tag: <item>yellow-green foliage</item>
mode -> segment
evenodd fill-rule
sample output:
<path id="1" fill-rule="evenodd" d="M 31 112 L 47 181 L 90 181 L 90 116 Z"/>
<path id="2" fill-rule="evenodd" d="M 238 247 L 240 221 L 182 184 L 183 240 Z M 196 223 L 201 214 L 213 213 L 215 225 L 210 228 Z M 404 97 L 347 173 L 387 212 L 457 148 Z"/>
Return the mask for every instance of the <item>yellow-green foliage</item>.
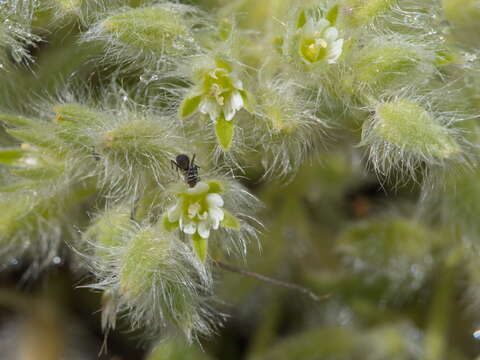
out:
<path id="1" fill-rule="evenodd" d="M 109 336 L 124 336 L 123 329 L 140 330 L 142 340 L 180 330 L 189 341 L 198 340 L 209 356 L 171 342 L 162 343 L 149 357 L 254 359 L 465 360 L 476 352 L 466 339 L 479 323 L 469 309 L 478 307 L 477 244 L 480 233 L 479 149 L 480 11 L 475 0 L 199 0 L 193 1 L 161 0 L 0 0 L 0 267 L 2 279 L 23 280 L 57 264 L 67 279 L 88 279 L 90 287 L 102 293 L 102 323 Z M 217 345 L 204 339 L 223 322 L 221 312 L 233 313 Z M 287 282 L 309 287 L 323 302 L 314 302 L 308 291 Z M 281 280 L 277 281 L 252 274 L 249 269 Z M 248 251 L 260 239 L 261 252 Z M 138 357 L 112 352 L 111 357 Z M 225 282 L 223 270 L 233 270 Z M 29 349 L 14 339 L 10 343 Z M 87 313 L 101 304 L 90 304 Z"/>
<path id="2" fill-rule="evenodd" d="M 345 0 L 340 11 L 343 20 L 348 26 L 357 27 L 373 22 L 375 18 L 381 15 L 398 2 L 398 0 Z"/>
<path id="3" fill-rule="evenodd" d="M 140 51 L 149 51 L 158 54 L 178 52 L 185 45 L 184 43 L 190 35 L 190 30 L 183 16 L 182 12 L 172 6 L 165 5 L 161 5 L 157 7 L 133 9 L 112 15 L 103 21 L 102 26 L 103 31 L 113 35 L 120 42 Z"/>
<path id="4" fill-rule="evenodd" d="M 459 153 L 460 149 L 454 138 L 449 134 L 447 129 L 436 122 L 434 118 L 422 107 L 410 101 L 402 100 L 391 103 L 378 104 L 375 111 L 375 118 L 377 122 L 374 132 L 386 141 L 397 146 L 403 150 L 421 155 L 431 156 L 442 159 L 451 157 Z"/>

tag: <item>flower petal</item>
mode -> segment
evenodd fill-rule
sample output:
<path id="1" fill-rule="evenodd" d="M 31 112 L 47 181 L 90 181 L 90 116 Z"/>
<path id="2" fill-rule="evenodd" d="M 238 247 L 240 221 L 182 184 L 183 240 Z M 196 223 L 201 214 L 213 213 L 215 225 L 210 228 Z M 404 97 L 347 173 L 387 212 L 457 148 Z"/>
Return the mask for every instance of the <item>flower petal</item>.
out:
<path id="1" fill-rule="evenodd" d="M 209 216 L 212 223 L 212 226 L 214 230 L 218 229 L 220 223 L 223 219 L 224 218 L 224 214 L 223 210 L 217 207 L 215 207 L 210 209 L 209 210 Z"/>
<path id="2" fill-rule="evenodd" d="M 243 83 L 240 79 L 234 78 L 233 77 L 232 81 L 234 88 L 235 88 L 239 90 L 244 90 L 243 85 Z"/>
<path id="3" fill-rule="evenodd" d="M 210 227 L 207 221 L 201 221 L 198 225 L 198 232 L 199 234 L 202 238 L 206 239 L 209 237 L 210 233 Z"/>
<path id="4" fill-rule="evenodd" d="M 326 28 L 330 26 L 330 22 L 327 20 L 323 18 L 322 17 L 315 25 L 315 32 L 322 33 Z"/>
<path id="5" fill-rule="evenodd" d="M 182 229 L 184 233 L 191 235 L 193 235 L 196 231 L 197 230 L 196 223 L 194 222 L 190 222 L 185 224 L 184 223 L 183 229 Z"/>
<path id="6" fill-rule="evenodd" d="M 222 207 L 224 204 L 224 202 L 222 198 L 219 194 L 215 193 L 211 193 L 206 196 L 206 200 L 209 206 L 212 207 Z"/>
<path id="7" fill-rule="evenodd" d="M 330 43 L 336 40 L 338 36 L 338 32 L 336 28 L 334 27 L 328 27 L 324 32 L 322 36 L 328 43 Z"/>
<path id="8" fill-rule="evenodd" d="M 305 24 L 303 28 L 304 34 L 307 36 L 311 36 L 315 31 L 315 23 L 313 19 L 314 18 L 309 18 Z"/>
<path id="9" fill-rule="evenodd" d="M 232 95 L 230 95 L 227 100 L 224 106 L 224 112 L 225 120 L 229 121 L 232 120 L 235 115 L 236 111 L 236 110 L 233 105 L 232 100 Z"/>
<path id="10" fill-rule="evenodd" d="M 208 114 L 211 120 L 215 122 L 218 117 L 220 112 L 220 108 L 215 100 L 208 98 L 204 98 L 201 102 L 198 109 L 201 113 L 206 114 Z"/>
<path id="11" fill-rule="evenodd" d="M 340 56 L 342 52 L 343 43 L 343 39 L 339 39 L 333 43 L 328 54 L 327 53 L 327 58 L 329 63 L 335 62 Z"/>

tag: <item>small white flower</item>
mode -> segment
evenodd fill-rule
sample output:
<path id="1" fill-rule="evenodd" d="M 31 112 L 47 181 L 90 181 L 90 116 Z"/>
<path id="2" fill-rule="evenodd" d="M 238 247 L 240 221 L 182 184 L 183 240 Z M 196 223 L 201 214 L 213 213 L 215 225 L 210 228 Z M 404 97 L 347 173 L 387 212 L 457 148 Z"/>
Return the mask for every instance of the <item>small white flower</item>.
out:
<path id="1" fill-rule="evenodd" d="M 245 102 L 247 94 L 244 88 L 243 83 L 234 72 L 228 63 L 221 61 L 208 60 L 205 67 L 198 77 L 197 85 L 192 89 L 191 94 L 184 99 L 184 105 L 190 104 L 190 100 L 200 97 L 200 100 L 197 105 L 187 111 L 188 114 L 192 114 L 197 111 L 203 114 L 207 114 L 214 123 L 222 115 L 228 121 L 232 120 L 237 112 L 246 106 Z"/>
<path id="2" fill-rule="evenodd" d="M 223 208 L 224 202 L 220 194 L 211 191 L 209 184 L 203 182 L 199 182 L 192 188 L 187 188 L 182 192 L 178 194 L 178 198 L 176 204 L 170 207 L 167 211 L 167 218 L 169 223 L 178 223 L 178 227 L 186 234 L 193 235 L 197 232 L 200 237 L 206 239 L 209 237 L 211 229 L 215 230 L 219 228 L 221 222 L 225 216 Z"/>
<path id="3" fill-rule="evenodd" d="M 308 64 L 316 63 L 321 61 L 325 61 L 330 64 L 335 63 L 342 53 L 343 45 L 343 39 L 338 39 L 338 31 L 335 27 L 331 26 L 329 21 L 323 18 L 317 21 L 310 17 L 303 26 L 298 31 L 298 49 L 301 60 Z"/>

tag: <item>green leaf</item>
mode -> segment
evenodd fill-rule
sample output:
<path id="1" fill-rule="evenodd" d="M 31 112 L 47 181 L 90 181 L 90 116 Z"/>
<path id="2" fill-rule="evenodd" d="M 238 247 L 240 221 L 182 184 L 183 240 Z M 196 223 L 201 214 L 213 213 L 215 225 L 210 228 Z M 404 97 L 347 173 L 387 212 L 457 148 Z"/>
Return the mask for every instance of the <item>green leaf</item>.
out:
<path id="1" fill-rule="evenodd" d="M 163 226 L 166 231 L 172 231 L 179 227 L 179 223 L 178 221 L 174 222 L 170 222 L 167 215 L 163 215 L 162 220 Z"/>
<path id="2" fill-rule="evenodd" d="M 336 24 L 338 16 L 339 10 L 339 5 L 337 4 L 335 5 L 329 9 L 325 16 L 328 21 L 329 19 L 330 24 L 333 26 Z"/>
<path id="3" fill-rule="evenodd" d="M 184 99 L 180 107 L 180 116 L 181 118 L 185 118 L 193 114 L 197 109 L 200 103 L 202 97 L 199 95 L 200 96 L 187 97 Z"/>
<path id="4" fill-rule="evenodd" d="M 0 163 L 10 165 L 14 164 L 25 155 L 25 150 L 20 148 L 14 148 L 12 149 L 1 149 L 0 152 Z"/>
<path id="5" fill-rule="evenodd" d="M 202 262 L 205 262 L 208 246 L 208 239 L 205 239 L 201 237 L 198 233 L 196 233 L 192 235 L 192 241 L 194 250 L 198 257 Z"/>
<path id="6" fill-rule="evenodd" d="M 237 218 L 231 214 L 231 213 L 224 209 L 224 218 L 221 222 L 221 226 L 231 228 L 237 230 L 239 230 L 241 226 Z"/>
<path id="7" fill-rule="evenodd" d="M 222 113 L 218 118 L 215 127 L 215 131 L 219 145 L 221 146 L 224 151 L 229 151 L 233 138 L 234 134 L 234 126 L 233 121 L 226 121 Z"/>

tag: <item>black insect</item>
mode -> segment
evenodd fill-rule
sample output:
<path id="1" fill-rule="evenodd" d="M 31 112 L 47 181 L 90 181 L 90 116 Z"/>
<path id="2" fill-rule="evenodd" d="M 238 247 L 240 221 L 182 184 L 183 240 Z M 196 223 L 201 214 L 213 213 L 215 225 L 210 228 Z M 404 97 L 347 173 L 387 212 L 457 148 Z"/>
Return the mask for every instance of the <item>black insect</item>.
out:
<path id="1" fill-rule="evenodd" d="M 183 173 L 185 181 L 190 187 L 194 187 L 200 180 L 198 173 L 199 166 L 195 165 L 195 153 L 191 160 L 186 154 L 181 154 L 177 156 L 175 160 L 171 160 L 172 167 L 175 166 L 178 172 L 179 169 Z"/>

